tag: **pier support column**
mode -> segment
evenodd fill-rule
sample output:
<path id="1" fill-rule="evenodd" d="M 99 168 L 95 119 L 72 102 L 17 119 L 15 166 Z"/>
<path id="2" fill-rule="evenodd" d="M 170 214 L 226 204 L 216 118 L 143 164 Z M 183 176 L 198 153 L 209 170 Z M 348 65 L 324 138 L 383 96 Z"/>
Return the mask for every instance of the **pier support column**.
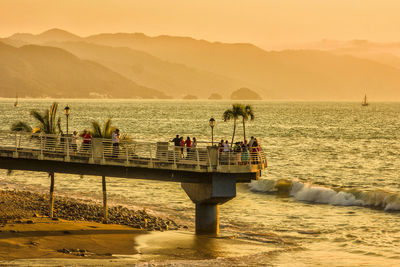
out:
<path id="1" fill-rule="evenodd" d="M 196 230 L 196 234 L 205 234 L 218 235 L 219 233 L 219 204 L 196 204 L 195 219 Z"/>
<path id="2" fill-rule="evenodd" d="M 49 208 L 49 217 L 52 218 L 53 218 L 53 214 L 54 198 L 54 173 L 49 173 L 50 178 L 51 180 L 50 187 L 50 191 Z"/>
<path id="3" fill-rule="evenodd" d="M 108 220 L 108 214 L 107 199 L 106 182 L 106 177 L 104 176 L 102 176 L 102 182 L 103 200 L 103 223 L 106 224 L 107 224 Z"/>
<path id="4" fill-rule="evenodd" d="M 181 183 L 182 187 L 190 198 L 196 205 L 196 220 L 195 218 L 196 226 L 196 234 L 206 234 L 218 236 L 219 232 L 219 205 L 224 203 L 236 196 L 236 180 L 228 174 L 223 174 L 213 173 L 208 181 L 204 183 Z"/>

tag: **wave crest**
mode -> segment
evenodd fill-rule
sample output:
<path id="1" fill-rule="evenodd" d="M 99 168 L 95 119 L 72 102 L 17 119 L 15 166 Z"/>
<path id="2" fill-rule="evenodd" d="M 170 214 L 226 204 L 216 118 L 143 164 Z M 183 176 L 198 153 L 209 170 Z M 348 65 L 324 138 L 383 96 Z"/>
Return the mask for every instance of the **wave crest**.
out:
<path id="1" fill-rule="evenodd" d="M 280 195 L 287 195 L 299 201 L 306 201 L 312 203 L 328 204 L 342 206 L 359 206 L 374 207 L 382 209 L 386 211 L 400 211 L 400 194 L 388 192 L 383 190 L 362 191 L 357 189 L 349 190 L 334 189 L 300 181 L 298 180 L 289 180 L 285 179 L 275 180 L 263 179 L 256 181 L 252 181 L 249 185 L 250 190 L 258 192 L 263 192 L 276 193 Z"/>

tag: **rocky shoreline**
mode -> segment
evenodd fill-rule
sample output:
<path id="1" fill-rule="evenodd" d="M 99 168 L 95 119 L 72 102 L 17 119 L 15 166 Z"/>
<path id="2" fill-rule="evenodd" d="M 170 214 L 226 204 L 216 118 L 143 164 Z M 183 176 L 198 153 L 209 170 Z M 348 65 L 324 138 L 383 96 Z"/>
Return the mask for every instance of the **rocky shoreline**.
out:
<path id="1" fill-rule="evenodd" d="M 10 222 L 21 222 L 21 219 L 35 217 L 49 216 L 49 199 L 47 195 L 25 191 L 15 191 L 5 190 L 0 192 L 0 225 Z M 133 210 L 120 206 L 108 207 L 108 224 L 115 224 L 124 225 L 139 229 L 151 231 L 156 230 L 160 231 L 169 230 L 176 230 L 180 228 L 173 220 L 165 219 L 151 215 L 144 210 Z M 63 197 L 55 197 L 54 202 L 54 217 L 71 221 L 82 221 L 103 222 L 103 206 L 93 201 L 82 201 L 75 199 Z"/>

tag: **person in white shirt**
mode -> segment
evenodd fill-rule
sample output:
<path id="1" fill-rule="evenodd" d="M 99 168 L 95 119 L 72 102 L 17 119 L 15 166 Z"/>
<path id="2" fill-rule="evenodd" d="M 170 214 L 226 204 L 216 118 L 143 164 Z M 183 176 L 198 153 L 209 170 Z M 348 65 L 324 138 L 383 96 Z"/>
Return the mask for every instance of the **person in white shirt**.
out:
<path id="1" fill-rule="evenodd" d="M 113 151 L 112 156 L 114 157 L 118 157 L 119 152 L 119 148 L 120 138 L 119 129 L 116 129 L 112 134 L 112 139 Z"/>
<path id="2" fill-rule="evenodd" d="M 228 140 L 226 140 L 226 143 L 225 141 L 223 152 L 230 152 L 230 149 Z"/>

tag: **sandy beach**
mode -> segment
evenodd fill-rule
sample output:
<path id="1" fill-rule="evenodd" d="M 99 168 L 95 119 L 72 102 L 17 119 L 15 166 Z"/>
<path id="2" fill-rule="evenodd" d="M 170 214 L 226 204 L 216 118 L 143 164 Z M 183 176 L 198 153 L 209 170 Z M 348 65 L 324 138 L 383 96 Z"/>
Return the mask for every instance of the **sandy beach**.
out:
<path id="1" fill-rule="evenodd" d="M 137 265 L 148 264 L 160 266 L 167 265 L 185 266 L 196 265 L 211 265 L 218 264 L 223 266 L 240 265 L 242 261 L 257 264 L 261 263 L 257 257 L 249 257 L 254 254 L 263 255 L 264 261 L 271 258 L 264 255 L 286 250 L 293 246 L 284 243 L 279 237 L 271 235 L 268 243 L 255 242 L 251 240 L 239 240 L 234 236 L 215 237 L 197 236 L 193 233 L 188 231 L 166 230 L 170 224 L 170 229 L 179 229 L 175 222 L 150 215 L 143 211 L 138 212 L 120 207 L 110 207 L 111 221 L 115 223 L 105 224 L 101 223 L 101 217 L 88 220 L 88 216 L 97 212 L 97 208 L 101 209 L 101 206 L 94 203 L 82 203 L 76 200 L 64 198 L 56 199 L 55 209 L 61 216 L 51 219 L 46 214 L 47 202 L 44 195 L 29 192 L 7 191 L 0 191 L 0 265 L 38 266 L 71 265 L 75 266 L 90 265 Z M 139 221 L 147 216 L 147 228 L 132 226 L 132 221 Z M 64 211 L 60 211 L 60 203 L 64 203 Z M 72 220 L 72 216 L 77 216 L 78 220 Z"/>

